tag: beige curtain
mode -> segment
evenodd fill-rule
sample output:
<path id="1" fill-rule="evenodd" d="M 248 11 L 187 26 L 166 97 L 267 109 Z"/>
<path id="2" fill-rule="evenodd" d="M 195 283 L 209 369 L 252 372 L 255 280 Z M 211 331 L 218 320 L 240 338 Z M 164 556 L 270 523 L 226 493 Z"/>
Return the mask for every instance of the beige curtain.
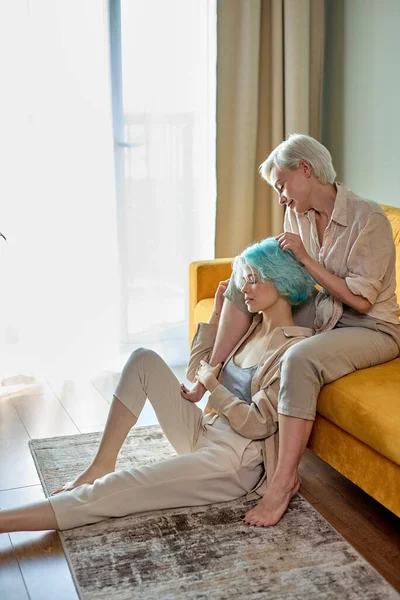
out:
<path id="1" fill-rule="evenodd" d="M 283 212 L 272 189 L 258 174 L 258 167 L 268 155 L 289 133 L 300 132 L 320 138 L 324 33 L 324 0 L 217 0 L 217 176 L 216 257 L 234 256 L 251 242 L 282 231 Z"/>

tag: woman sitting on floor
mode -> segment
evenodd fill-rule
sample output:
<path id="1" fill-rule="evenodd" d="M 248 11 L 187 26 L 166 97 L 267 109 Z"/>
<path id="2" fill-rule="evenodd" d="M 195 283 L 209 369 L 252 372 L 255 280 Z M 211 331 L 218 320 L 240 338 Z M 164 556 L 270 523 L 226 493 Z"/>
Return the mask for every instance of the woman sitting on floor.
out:
<path id="1" fill-rule="evenodd" d="M 187 373 L 189 379 L 201 382 L 211 393 L 204 413 L 193 403 L 182 398 L 181 391 L 186 389 L 156 352 L 141 348 L 132 353 L 124 368 L 113 398 L 104 432 L 95 458 L 90 466 L 73 481 L 39 503 L 0 512 L 0 532 L 31 530 L 67 529 L 97 522 L 110 517 L 121 517 L 139 512 L 187 506 L 203 505 L 236 499 L 248 493 L 248 499 L 261 497 L 265 489 L 265 479 L 273 476 L 277 455 L 277 404 L 279 388 L 279 363 L 284 351 L 313 333 L 311 329 L 294 326 L 292 306 L 304 302 L 312 293 L 314 281 L 304 268 L 297 263 L 291 252 L 284 252 L 272 237 L 247 248 L 234 262 L 234 276 L 241 289 L 249 311 L 255 314 L 250 327 L 222 366 L 211 367 L 207 362 L 215 340 L 227 282 L 222 282 L 216 293 L 213 313 L 208 324 L 200 323 L 193 342 Z M 117 456 L 127 435 L 138 419 L 147 397 L 152 404 L 162 429 L 177 453 L 175 457 L 147 466 L 115 471 Z M 299 480 L 292 495 L 298 492 Z"/>

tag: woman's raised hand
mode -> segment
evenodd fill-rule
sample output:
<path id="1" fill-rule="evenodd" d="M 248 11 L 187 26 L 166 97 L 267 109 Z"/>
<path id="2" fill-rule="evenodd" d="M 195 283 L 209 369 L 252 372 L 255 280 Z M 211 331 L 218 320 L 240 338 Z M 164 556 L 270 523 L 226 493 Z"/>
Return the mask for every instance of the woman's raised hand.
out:
<path id="1" fill-rule="evenodd" d="M 309 257 L 308 253 L 306 251 L 302 241 L 299 235 L 287 232 L 285 232 L 275 237 L 283 251 L 290 250 L 293 254 L 298 262 L 304 264 L 305 260 Z"/>

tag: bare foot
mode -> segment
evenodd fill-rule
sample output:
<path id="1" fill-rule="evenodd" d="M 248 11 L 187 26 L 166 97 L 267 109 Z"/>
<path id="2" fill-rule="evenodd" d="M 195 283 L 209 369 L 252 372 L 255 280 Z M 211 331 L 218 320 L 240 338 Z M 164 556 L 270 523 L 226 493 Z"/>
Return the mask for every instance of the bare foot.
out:
<path id="1" fill-rule="evenodd" d="M 95 480 L 109 473 L 114 471 L 114 468 L 108 468 L 102 465 L 98 465 L 92 464 L 84 471 L 74 480 L 66 483 L 61 487 L 56 490 L 51 494 L 52 496 L 65 491 L 70 491 L 84 484 L 93 484 Z"/>
<path id="2" fill-rule="evenodd" d="M 200 401 L 204 395 L 207 390 L 200 382 L 196 382 L 190 391 L 182 382 L 181 387 L 181 397 L 191 402 L 196 403 Z"/>
<path id="3" fill-rule="evenodd" d="M 276 525 L 286 511 L 291 499 L 299 490 L 301 482 L 297 476 L 294 484 L 286 489 L 277 483 L 272 482 L 266 491 L 265 495 L 253 509 L 247 512 L 242 520 L 246 524 L 258 527 L 266 527 Z"/>

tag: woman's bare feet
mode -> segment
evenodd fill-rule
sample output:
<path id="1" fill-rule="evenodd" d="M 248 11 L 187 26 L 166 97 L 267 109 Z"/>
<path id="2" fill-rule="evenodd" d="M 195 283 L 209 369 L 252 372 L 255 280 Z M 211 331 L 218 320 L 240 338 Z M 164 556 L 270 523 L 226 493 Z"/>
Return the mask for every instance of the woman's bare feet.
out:
<path id="1" fill-rule="evenodd" d="M 284 486 L 277 482 L 272 481 L 268 487 L 264 496 L 254 508 L 246 513 L 242 520 L 245 524 L 260 527 L 266 527 L 276 525 L 286 511 L 291 499 L 299 490 L 301 482 L 297 475 L 295 481 L 290 485 Z"/>
<path id="2" fill-rule="evenodd" d="M 66 483 L 61 487 L 56 490 L 51 494 L 52 496 L 65 491 L 70 491 L 84 484 L 93 484 L 95 480 L 115 470 L 115 465 L 102 465 L 93 463 L 74 480 Z"/>

